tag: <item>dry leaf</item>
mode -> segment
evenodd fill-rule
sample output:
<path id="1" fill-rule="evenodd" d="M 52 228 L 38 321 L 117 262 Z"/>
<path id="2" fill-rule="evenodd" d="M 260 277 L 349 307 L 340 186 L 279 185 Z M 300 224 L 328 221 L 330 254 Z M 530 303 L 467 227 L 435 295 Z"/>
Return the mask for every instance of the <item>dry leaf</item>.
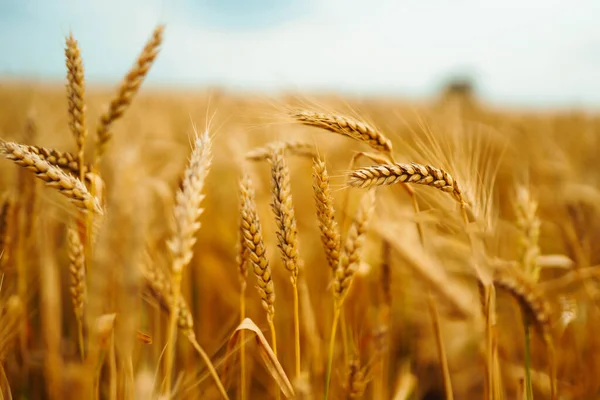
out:
<path id="1" fill-rule="evenodd" d="M 268 342 L 262 332 L 254 322 L 249 318 L 245 318 L 236 329 L 233 334 L 228 343 L 226 360 L 229 356 L 234 348 L 236 348 L 239 340 L 240 334 L 243 330 L 251 331 L 255 336 L 261 358 L 270 374 L 274 378 L 285 397 L 289 398 L 294 396 L 294 390 L 291 383 Z M 226 377 L 228 368 L 225 365 L 224 374 Z"/>

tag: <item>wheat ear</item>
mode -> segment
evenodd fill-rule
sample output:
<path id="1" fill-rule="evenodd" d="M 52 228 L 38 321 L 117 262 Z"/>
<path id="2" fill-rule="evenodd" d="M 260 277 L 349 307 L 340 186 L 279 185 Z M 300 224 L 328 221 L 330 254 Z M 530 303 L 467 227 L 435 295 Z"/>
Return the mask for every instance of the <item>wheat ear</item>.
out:
<path id="1" fill-rule="evenodd" d="M 343 303 L 348 293 L 355 272 L 360 264 L 362 245 L 366 238 L 367 228 L 375 207 L 375 191 L 370 190 L 363 195 L 354 219 L 348 231 L 343 251 L 340 257 L 340 261 L 335 273 L 333 285 L 334 307 L 334 313 L 329 346 L 329 350 L 325 386 L 325 400 L 328 398 L 332 367 L 335 342 L 335 337 Z"/>
<path id="2" fill-rule="evenodd" d="M 13 226 L 17 221 L 15 217 L 17 208 L 15 206 L 15 200 L 9 193 L 4 197 L 0 211 L 0 275 L 4 273 L 12 257 L 12 248 L 13 236 L 16 232 Z"/>
<path id="3" fill-rule="evenodd" d="M 241 212 L 241 228 L 244 239 L 244 245 L 248 251 L 248 257 L 257 280 L 257 288 L 261 300 L 262 306 L 266 312 L 273 340 L 272 346 L 276 355 L 276 343 L 275 330 L 273 322 L 275 311 L 275 289 L 270 266 L 266 254 L 266 249 L 263 239 L 261 225 L 257 210 L 254 186 L 249 176 L 245 173 L 240 180 Z"/>
<path id="4" fill-rule="evenodd" d="M 276 233 L 283 263 L 286 269 L 290 272 L 293 294 L 294 331 L 295 333 L 295 359 L 296 377 L 300 377 L 301 371 L 299 306 L 298 287 L 298 277 L 299 271 L 298 264 L 299 256 L 296 221 L 291 191 L 290 176 L 289 168 L 284 157 L 284 146 L 275 146 L 269 159 L 271 163 L 271 183 L 272 199 L 271 208 L 275 217 L 277 228 Z"/>
<path id="5" fill-rule="evenodd" d="M 529 190 L 524 187 L 519 187 L 517 191 L 516 205 L 515 209 L 516 215 L 516 225 L 520 232 L 519 239 L 519 256 L 521 265 L 525 274 L 530 277 L 533 282 L 539 281 L 540 269 L 537 260 L 540 255 L 539 241 L 540 227 L 540 221 L 537 215 L 537 203 L 531 194 Z"/>
<path id="6" fill-rule="evenodd" d="M 366 387 L 368 382 L 366 374 L 366 367 L 361 368 L 360 361 L 359 359 L 354 359 L 349 362 L 348 369 L 348 374 L 346 388 L 347 395 L 347 399 L 358 399 L 363 398 Z"/>
<path id="7" fill-rule="evenodd" d="M 334 274 L 338 266 L 340 255 L 340 235 L 338 226 L 335 220 L 334 201 L 330 188 L 330 180 L 325 161 L 316 157 L 313 161 L 313 189 L 317 212 L 318 223 L 321 234 L 321 239 L 325 252 L 328 263 Z"/>
<path id="8" fill-rule="evenodd" d="M 273 142 L 261 147 L 253 149 L 247 152 L 245 156 L 246 160 L 253 161 L 261 161 L 268 160 L 276 147 L 283 147 L 284 151 L 295 155 L 309 157 L 314 157 L 316 154 L 315 148 L 313 144 L 297 141 L 290 140 L 288 141 L 283 141 Z"/>
<path id="9" fill-rule="evenodd" d="M 87 136 L 86 119 L 86 106 L 84 101 L 85 85 L 83 64 L 78 44 L 71 33 L 66 40 L 66 47 L 65 51 L 67 72 L 67 93 L 69 122 L 69 126 L 75 138 L 77 144 L 78 164 L 80 176 L 78 177 L 83 181 L 84 172 L 83 169 L 85 140 Z"/>
<path id="10" fill-rule="evenodd" d="M 291 116 L 301 123 L 310 126 L 318 127 L 334 133 L 341 134 L 362 142 L 366 143 L 375 150 L 391 154 L 392 150 L 392 143 L 385 135 L 373 127 L 366 123 L 344 115 L 327 113 L 323 113 L 307 110 L 295 110 L 290 113 Z"/>
<path id="11" fill-rule="evenodd" d="M 90 212 L 102 215 L 103 211 L 98 199 L 91 195 L 83 183 L 77 178 L 64 172 L 59 168 L 54 166 L 31 151 L 25 146 L 12 142 L 3 142 L 0 143 L 0 153 L 20 166 L 26 168 L 34 173 L 37 178 L 45 182 L 47 186 L 57 189 L 61 194 L 67 198 L 80 210 L 84 212 Z"/>
<path id="12" fill-rule="evenodd" d="M 379 165 L 358 169 L 351 172 L 348 180 L 348 184 L 353 187 L 367 188 L 376 186 L 387 185 L 391 185 L 399 182 L 406 183 L 412 183 L 430 186 L 451 194 L 461 205 L 468 204 L 462 192 L 457 183 L 450 174 L 443 170 L 429 165 L 423 165 L 415 163 L 406 164 L 402 163 L 395 163 L 386 165 Z"/>
<path id="13" fill-rule="evenodd" d="M 151 37 L 141 52 L 133 66 L 126 75 L 119 88 L 116 95 L 111 102 L 108 109 L 100 118 L 100 122 L 97 127 L 96 133 L 95 164 L 98 165 L 102 156 L 105 153 L 107 144 L 112 136 L 111 128 L 113 123 L 121 117 L 131 103 L 133 98 L 138 91 L 148 72 L 158 54 L 160 45 L 163 39 L 164 25 L 160 25 L 155 28 Z"/>
<path id="14" fill-rule="evenodd" d="M 493 280 L 494 285 L 508 292 L 519 304 L 524 313 L 529 317 L 546 342 L 551 340 L 551 320 L 552 312 L 550 304 L 537 289 L 534 283 L 529 280 L 524 274 L 519 271 L 512 268 L 499 268 L 494 271 Z"/>
<path id="15" fill-rule="evenodd" d="M 83 338 L 84 309 L 86 298 L 86 275 L 84 249 L 81 239 L 76 227 L 70 225 L 67 229 L 67 239 L 69 254 L 70 265 L 69 270 L 71 277 L 71 287 L 70 289 L 74 312 L 77 320 L 79 348 L 82 359 L 85 357 L 84 350 L 84 336 Z"/>

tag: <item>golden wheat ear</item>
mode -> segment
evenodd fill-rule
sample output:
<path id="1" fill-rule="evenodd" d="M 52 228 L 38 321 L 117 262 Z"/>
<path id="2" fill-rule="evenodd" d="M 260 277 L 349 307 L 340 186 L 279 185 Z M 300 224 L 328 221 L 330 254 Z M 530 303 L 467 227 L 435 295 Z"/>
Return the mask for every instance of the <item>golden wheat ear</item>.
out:
<path id="1" fill-rule="evenodd" d="M 315 158 L 313 162 L 313 189 L 317 212 L 318 223 L 321 234 L 321 239 L 325 252 L 328 263 L 334 274 L 338 266 L 340 255 L 340 235 L 338 226 L 335 220 L 334 200 L 330 188 L 330 180 L 325 161 L 319 158 Z"/>
<path id="2" fill-rule="evenodd" d="M 242 206 L 241 211 L 241 228 L 244 240 L 244 245 L 248 252 L 248 256 L 257 280 L 257 286 L 263 307 L 267 313 L 267 317 L 272 320 L 275 312 L 274 304 L 275 300 L 275 292 L 270 265 L 266 253 L 266 249 L 263 238 L 261 224 L 257 210 L 254 187 L 249 175 L 243 175 L 240 181 L 240 193 Z"/>
<path id="3" fill-rule="evenodd" d="M 80 179 L 83 179 L 84 171 L 83 172 L 84 148 L 87 135 L 86 118 L 86 107 L 84 99 L 85 88 L 84 71 L 80 50 L 77 42 L 71 33 L 66 40 L 66 47 L 65 51 L 67 72 L 67 98 L 68 104 L 69 126 L 71 131 L 75 138 L 77 146 L 77 156 L 79 161 Z"/>
<path id="4" fill-rule="evenodd" d="M 309 110 L 295 110 L 290 112 L 290 116 L 302 124 L 320 128 L 328 131 L 346 136 L 367 144 L 374 149 L 388 154 L 392 154 L 392 142 L 384 134 L 365 122 L 344 115 L 328 113 L 322 113 Z"/>
<path id="5" fill-rule="evenodd" d="M 0 143 L 0 153 L 16 164 L 31 171 L 39 179 L 45 182 L 47 186 L 55 188 L 61 194 L 70 200 L 80 211 L 95 213 L 99 215 L 103 215 L 103 209 L 98 199 L 91 194 L 83 183 L 77 178 L 64 172 L 59 168 L 51 164 L 29 149 L 25 146 L 17 143 L 4 141 Z"/>
<path id="6" fill-rule="evenodd" d="M 261 147 L 253 149 L 247 152 L 245 156 L 246 160 L 251 161 L 263 161 L 268 160 L 273 153 L 274 149 L 281 147 L 286 152 L 288 152 L 294 155 L 309 157 L 315 157 L 316 155 L 315 147 L 313 144 L 297 141 L 293 141 L 289 141 L 273 142 Z"/>
<path id="7" fill-rule="evenodd" d="M 415 163 L 406 164 L 400 163 L 379 165 L 357 169 L 351 172 L 348 180 L 348 184 L 353 187 L 366 188 L 385 185 L 391 185 L 397 183 L 410 183 L 430 186 L 450 194 L 461 204 L 468 204 L 458 184 L 450 174 L 443 170 L 429 165 L 423 165 Z"/>
<path id="8" fill-rule="evenodd" d="M 164 25 L 159 25 L 155 29 L 152 35 L 134 64 L 123 80 L 115 96 L 109 105 L 108 110 L 101 115 L 100 122 L 97 127 L 96 134 L 95 163 L 97 166 L 106 150 L 107 145 L 112 136 L 111 128 L 113 123 L 121 117 L 130 105 L 134 96 L 136 95 L 149 70 L 158 54 L 160 46 L 163 40 Z"/>

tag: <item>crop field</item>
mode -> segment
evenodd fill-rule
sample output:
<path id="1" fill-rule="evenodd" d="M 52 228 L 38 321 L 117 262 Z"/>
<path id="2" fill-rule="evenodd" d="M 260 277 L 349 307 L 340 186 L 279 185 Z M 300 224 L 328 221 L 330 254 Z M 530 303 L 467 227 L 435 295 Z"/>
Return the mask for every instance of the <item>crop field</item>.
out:
<path id="1" fill-rule="evenodd" d="M 535 111 L 497 108 L 480 101 L 467 85 L 451 85 L 436 98 L 420 101 L 313 94 L 252 95 L 218 90 L 158 88 L 142 84 L 161 48 L 164 27 L 158 26 L 115 87 L 86 85 L 84 62 L 74 33 L 65 40 L 65 83 L 0 80 L 0 270 L 0 398 L 5 399 L 506 399 L 592 399 L 600 397 L 599 285 L 600 240 L 600 116 L 577 110 Z"/>

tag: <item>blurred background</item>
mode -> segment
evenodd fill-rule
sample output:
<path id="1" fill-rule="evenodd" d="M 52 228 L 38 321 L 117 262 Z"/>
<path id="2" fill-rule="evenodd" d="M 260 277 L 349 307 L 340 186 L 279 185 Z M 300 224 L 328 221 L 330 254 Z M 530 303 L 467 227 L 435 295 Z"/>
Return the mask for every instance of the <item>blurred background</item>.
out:
<path id="1" fill-rule="evenodd" d="M 369 1 L 347 0 L 111 0 L 88 2 L 69 0 L 0 0 L 0 7 L 0 77 L 63 81 L 65 72 L 63 59 L 64 37 L 71 31 L 79 41 L 89 83 L 115 83 L 126 72 L 154 26 L 164 22 L 167 27 L 163 49 L 148 79 L 148 84 L 180 87 L 215 86 L 241 91 L 273 91 L 277 90 L 334 91 L 352 95 L 381 95 L 417 98 L 431 96 L 450 80 L 458 79 L 471 81 L 481 98 L 493 103 L 511 106 L 546 107 L 594 107 L 600 105 L 600 26 L 597 22 L 600 3 L 594 0 L 561 1 L 551 0 L 484 2 L 473 0 L 444 1 L 434 0 L 385 0 Z"/>

